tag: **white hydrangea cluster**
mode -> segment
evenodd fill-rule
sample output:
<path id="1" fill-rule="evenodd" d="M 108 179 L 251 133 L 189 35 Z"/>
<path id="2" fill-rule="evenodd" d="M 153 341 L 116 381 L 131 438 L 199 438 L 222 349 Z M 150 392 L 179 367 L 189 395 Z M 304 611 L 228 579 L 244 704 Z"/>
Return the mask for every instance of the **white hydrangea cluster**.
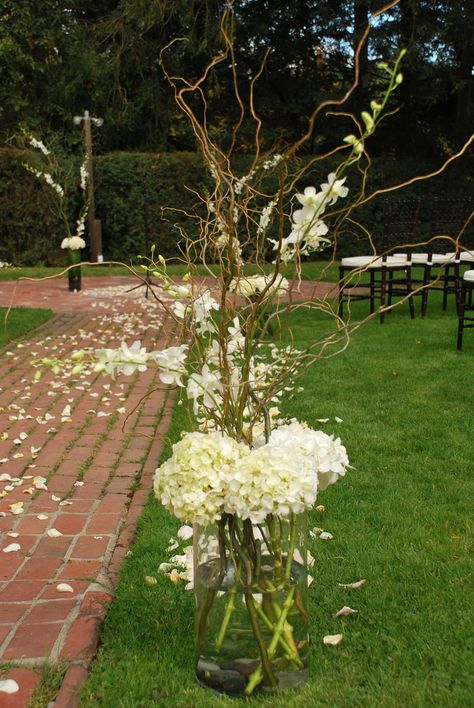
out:
<path id="1" fill-rule="evenodd" d="M 320 431 L 315 431 L 295 421 L 279 428 L 273 432 L 268 443 L 252 449 L 217 431 L 207 433 L 197 432 L 186 434 L 180 442 L 173 446 L 173 455 L 155 473 L 154 490 L 161 503 L 181 520 L 207 524 L 220 519 L 223 512 L 234 514 L 243 520 L 249 519 L 255 524 L 263 523 L 269 514 L 285 518 L 292 513 L 299 514 L 314 507 L 318 493 L 344 475 L 349 463 L 346 452 L 340 441 Z"/>
<path id="2" fill-rule="evenodd" d="M 161 503 L 179 519 L 204 524 L 210 523 L 219 519 L 224 509 L 228 480 L 241 459 L 249 453 L 246 445 L 217 432 L 207 434 L 194 432 L 185 435 L 182 440 L 173 446 L 173 456 L 155 471 L 154 490 Z"/>
<path id="3" fill-rule="evenodd" d="M 313 507 L 317 496 L 318 480 L 317 472 L 308 457 L 288 448 L 271 445 L 265 445 L 260 448 L 252 450 L 249 454 L 241 459 L 232 476 L 228 481 L 228 491 L 225 507 L 227 513 L 235 514 L 242 519 L 250 519 L 254 524 L 263 523 L 267 515 L 272 514 L 282 517 L 287 517 L 292 513 L 298 514 Z"/>
<path id="4" fill-rule="evenodd" d="M 61 244 L 61 249 L 79 250 L 85 248 L 86 245 L 84 240 L 81 236 L 77 235 L 76 236 L 68 237 L 64 238 Z M 79 226 L 79 221 L 78 224 Z"/>
<path id="5" fill-rule="evenodd" d="M 316 431 L 293 420 L 290 424 L 282 425 L 271 433 L 268 445 L 274 447 L 278 450 L 286 449 L 302 455 L 309 459 L 317 472 L 319 491 L 323 491 L 330 485 L 335 483 L 340 476 L 344 476 L 349 463 L 346 449 L 341 443 L 340 438 L 335 438 L 321 431 Z"/>

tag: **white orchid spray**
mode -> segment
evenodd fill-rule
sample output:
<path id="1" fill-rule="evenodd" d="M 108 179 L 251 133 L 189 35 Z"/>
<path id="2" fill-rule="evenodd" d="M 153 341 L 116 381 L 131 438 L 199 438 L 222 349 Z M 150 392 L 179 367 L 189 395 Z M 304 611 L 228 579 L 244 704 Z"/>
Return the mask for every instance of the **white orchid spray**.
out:
<path id="1" fill-rule="evenodd" d="M 37 166 L 24 163 L 25 168 L 47 186 L 53 210 L 60 220 L 66 234 L 60 245 L 62 249 L 67 249 L 70 254 L 85 248 L 86 244 L 84 240 L 85 225 L 88 209 L 88 204 L 86 192 L 88 179 L 87 165 L 90 157 L 86 154 L 79 168 L 79 186 L 83 196 L 79 214 L 75 222 L 75 229 L 71 227 L 72 216 L 71 211 L 69 190 L 65 183 L 70 187 L 71 179 L 65 173 L 54 153 L 43 142 L 32 135 L 26 134 L 26 143 L 39 152 L 43 163 L 41 170 Z M 77 262 L 76 254 L 72 254 L 71 262 Z"/>

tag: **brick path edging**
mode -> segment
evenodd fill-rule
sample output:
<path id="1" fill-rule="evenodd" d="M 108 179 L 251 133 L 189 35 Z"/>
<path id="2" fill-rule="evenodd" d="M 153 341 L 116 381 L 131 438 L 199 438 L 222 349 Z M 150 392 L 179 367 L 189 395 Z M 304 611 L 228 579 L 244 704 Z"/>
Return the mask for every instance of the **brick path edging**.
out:
<path id="1" fill-rule="evenodd" d="M 88 669 L 96 655 L 99 645 L 101 632 L 108 605 L 113 600 L 113 595 L 104 591 L 97 585 L 97 590 L 89 590 L 84 597 L 76 619 L 72 622 L 66 638 L 65 649 L 68 649 L 68 641 L 71 637 L 70 647 L 74 650 L 75 659 L 66 672 L 59 692 L 54 701 L 54 708 L 80 708 L 80 692 L 88 676 Z M 125 521 L 107 570 L 108 577 L 114 589 L 118 584 L 120 569 L 127 552 L 135 537 L 138 520 L 149 498 L 154 468 L 153 460 L 159 459 L 163 445 L 163 436 L 168 428 L 175 398 L 175 392 L 170 389 L 165 401 L 163 413 L 141 477 L 141 486 L 133 495 Z"/>

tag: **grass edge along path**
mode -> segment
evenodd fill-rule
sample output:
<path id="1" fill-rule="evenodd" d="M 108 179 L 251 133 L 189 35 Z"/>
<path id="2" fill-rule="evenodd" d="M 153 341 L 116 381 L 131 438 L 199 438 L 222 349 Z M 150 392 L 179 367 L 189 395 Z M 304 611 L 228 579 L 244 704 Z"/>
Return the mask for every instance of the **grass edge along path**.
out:
<path id="1" fill-rule="evenodd" d="M 317 499 L 327 511 L 309 514 L 309 524 L 330 531 L 334 537 L 331 541 L 312 540 L 309 545 L 316 558 L 311 596 L 311 626 L 312 658 L 310 682 L 301 690 L 290 694 L 252 698 L 252 705 L 279 706 L 409 706 L 449 705 L 459 707 L 472 705 L 473 686 L 469 676 L 468 636 L 472 635 L 472 605 L 467 601 L 469 513 L 473 484 L 471 474 L 473 437 L 468 416 L 470 393 L 465 384 L 474 374 L 474 337 L 468 337 L 462 354 L 455 350 L 455 312 L 443 313 L 433 298 L 428 319 L 411 321 L 403 308 L 392 313 L 383 327 L 375 321 L 356 334 L 346 354 L 317 364 L 304 378 L 305 392 L 287 403 L 285 412 L 342 438 L 355 469 Z M 179 525 L 151 496 L 140 520 L 132 554 L 125 561 L 114 600 L 106 618 L 101 648 L 81 695 L 81 708 L 167 706 L 206 708 L 244 705 L 244 700 L 216 695 L 196 685 L 193 672 L 193 596 L 158 573 L 158 564 L 168 558 L 165 549 Z M 294 332 L 300 344 L 313 335 L 319 321 L 306 313 L 294 321 Z M 170 441 L 177 439 L 185 424 L 182 408 L 177 406 L 169 433 Z M 323 647 L 324 634 L 344 633 L 344 641 L 336 647 Z M 344 604 L 358 610 L 358 615 L 337 619 L 333 616 Z M 366 577 L 367 583 L 356 591 L 338 585 Z M 143 578 L 156 575 L 158 584 L 150 587 Z M 328 424 L 317 424 L 316 418 L 330 417 Z M 169 444 L 162 457 L 169 456 Z"/>

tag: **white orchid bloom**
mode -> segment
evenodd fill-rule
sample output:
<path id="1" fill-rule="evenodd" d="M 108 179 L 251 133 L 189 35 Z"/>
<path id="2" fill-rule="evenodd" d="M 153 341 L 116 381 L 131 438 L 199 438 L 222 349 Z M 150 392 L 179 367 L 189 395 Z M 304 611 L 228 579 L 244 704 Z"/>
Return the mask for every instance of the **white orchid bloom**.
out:
<path id="1" fill-rule="evenodd" d="M 346 180 L 345 176 L 342 180 L 337 180 L 335 172 L 328 175 L 328 181 L 320 185 L 322 190 L 329 205 L 334 204 L 338 198 L 343 198 L 347 196 L 349 189 L 343 186 Z"/>
<path id="2" fill-rule="evenodd" d="M 164 384 L 171 385 L 183 386 L 182 377 L 186 372 L 184 364 L 186 360 L 188 345 L 182 345 L 180 346 L 173 346 L 163 350 L 154 352 L 150 356 L 157 362 L 159 369 L 159 375 L 161 380 Z"/>

